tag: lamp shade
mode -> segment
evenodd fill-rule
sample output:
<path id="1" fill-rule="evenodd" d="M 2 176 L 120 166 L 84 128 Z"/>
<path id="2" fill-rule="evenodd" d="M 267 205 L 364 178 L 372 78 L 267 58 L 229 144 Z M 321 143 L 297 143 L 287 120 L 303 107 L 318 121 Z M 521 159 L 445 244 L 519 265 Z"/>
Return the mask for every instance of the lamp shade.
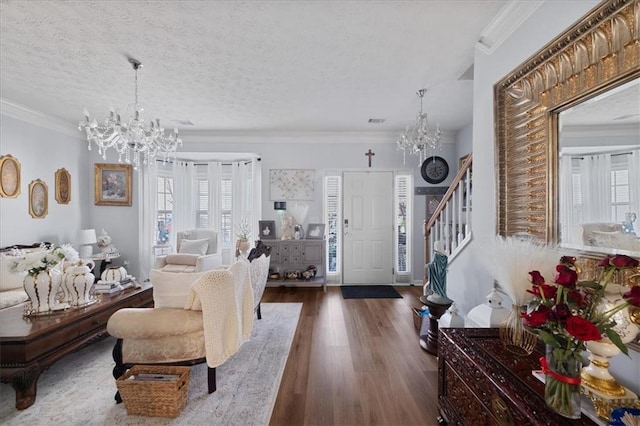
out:
<path id="1" fill-rule="evenodd" d="M 95 229 L 83 229 L 78 232 L 77 243 L 80 245 L 84 245 L 93 244 L 97 242 L 97 239 Z"/>

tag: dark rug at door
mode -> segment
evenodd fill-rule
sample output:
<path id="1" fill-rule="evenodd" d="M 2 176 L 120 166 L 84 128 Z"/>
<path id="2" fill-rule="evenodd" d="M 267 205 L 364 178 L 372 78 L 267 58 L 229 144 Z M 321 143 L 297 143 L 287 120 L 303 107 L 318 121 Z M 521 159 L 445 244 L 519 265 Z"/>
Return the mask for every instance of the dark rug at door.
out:
<path id="1" fill-rule="evenodd" d="M 403 296 L 396 291 L 391 285 L 355 285 L 351 286 L 341 286 L 342 294 L 344 299 L 354 299 L 377 298 L 402 298 Z"/>

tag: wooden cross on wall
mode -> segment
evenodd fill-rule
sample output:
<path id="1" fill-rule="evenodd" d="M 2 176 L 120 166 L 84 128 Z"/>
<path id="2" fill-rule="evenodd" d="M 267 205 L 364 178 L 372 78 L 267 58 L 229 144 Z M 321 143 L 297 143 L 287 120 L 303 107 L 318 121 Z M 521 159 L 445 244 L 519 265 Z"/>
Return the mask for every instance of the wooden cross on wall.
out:
<path id="1" fill-rule="evenodd" d="M 366 154 L 365 152 L 365 156 L 368 156 L 368 167 L 371 167 L 372 165 L 372 156 L 375 156 L 375 153 L 372 152 L 370 148 Z"/>

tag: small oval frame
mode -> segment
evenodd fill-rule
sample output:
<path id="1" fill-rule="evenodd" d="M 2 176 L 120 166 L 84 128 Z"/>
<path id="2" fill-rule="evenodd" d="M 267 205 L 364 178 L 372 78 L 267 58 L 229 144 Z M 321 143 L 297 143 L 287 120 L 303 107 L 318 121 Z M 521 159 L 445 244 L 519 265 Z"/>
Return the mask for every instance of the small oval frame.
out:
<path id="1" fill-rule="evenodd" d="M 0 197 L 9 198 L 17 198 L 21 191 L 21 165 L 18 159 L 10 155 L 5 155 L 0 157 Z"/>

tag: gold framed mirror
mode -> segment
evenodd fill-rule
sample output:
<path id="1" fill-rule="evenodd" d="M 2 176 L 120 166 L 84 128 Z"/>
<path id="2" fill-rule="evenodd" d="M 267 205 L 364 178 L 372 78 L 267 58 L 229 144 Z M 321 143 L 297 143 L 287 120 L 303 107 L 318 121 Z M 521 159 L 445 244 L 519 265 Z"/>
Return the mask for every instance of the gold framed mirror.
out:
<path id="1" fill-rule="evenodd" d="M 547 243 L 556 244 L 560 240 L 559 211 L 559 114 L 581 103 L 614 90 L 640 77 L 640 0 L 609 0 L 600 4 L 579 21 L 536 53 L 494 86 L 496 160 L 498 165 L 497 187 L 498 193 L 497 230 L 503 236 L 524 234 Z M 579 256 L 594 257 L 608 251 L 591 248 L 579 251 Z"/>

